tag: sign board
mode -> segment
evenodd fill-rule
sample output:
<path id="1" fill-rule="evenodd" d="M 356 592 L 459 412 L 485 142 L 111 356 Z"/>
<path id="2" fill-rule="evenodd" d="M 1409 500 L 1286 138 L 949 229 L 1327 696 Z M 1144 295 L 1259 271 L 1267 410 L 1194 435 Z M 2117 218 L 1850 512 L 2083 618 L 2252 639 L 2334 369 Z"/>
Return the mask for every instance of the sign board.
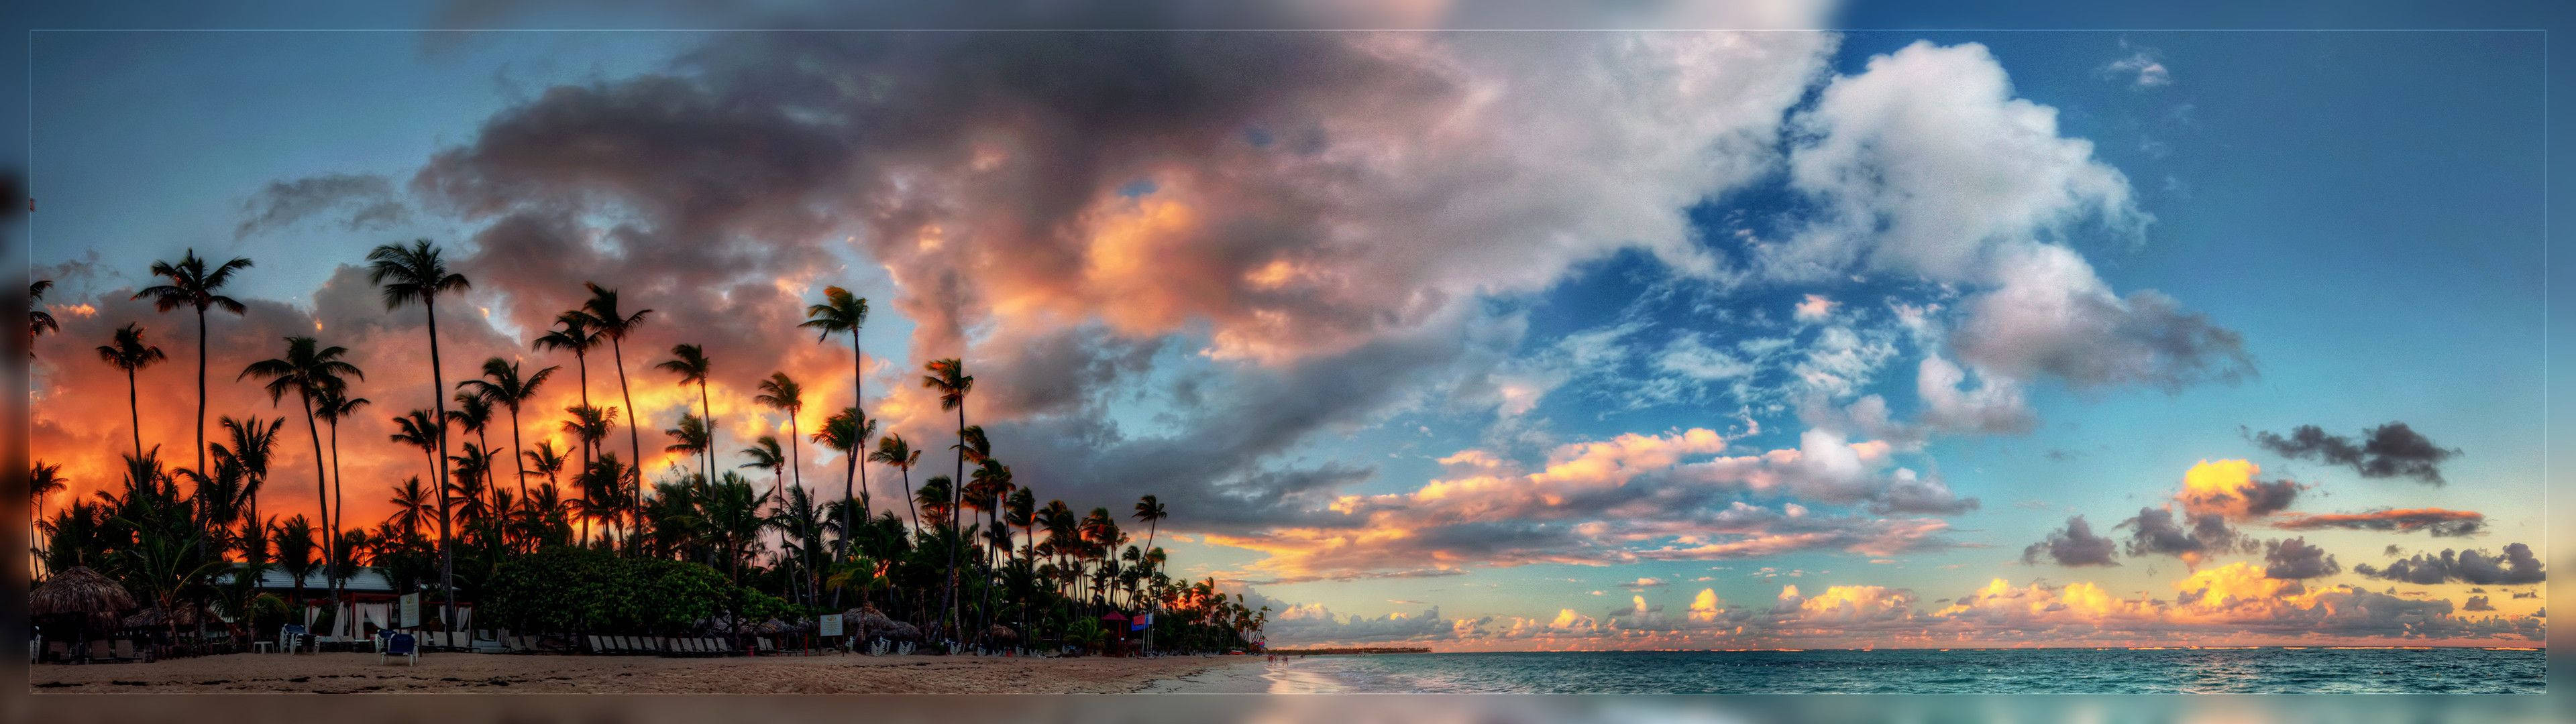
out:
<path id="1" fill-rule="evenodd" d="M 421 595 L 417 593 L 404 594 L 400 599 L 400 628 L 417 628 L 420 624 L 420 603 Z"/>
<path id="2" fill-rule="evenodd" d="M 843 635 L 843 614 L 827 614 L 819 617 L 819 636 L 832 637 Z"/>

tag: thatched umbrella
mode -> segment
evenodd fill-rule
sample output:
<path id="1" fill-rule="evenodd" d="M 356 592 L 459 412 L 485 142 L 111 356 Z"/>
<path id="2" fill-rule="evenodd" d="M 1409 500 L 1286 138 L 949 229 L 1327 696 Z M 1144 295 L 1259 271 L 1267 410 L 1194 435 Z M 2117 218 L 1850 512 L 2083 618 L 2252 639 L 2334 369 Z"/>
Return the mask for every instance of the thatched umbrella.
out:
<path id="1" fill-rule="evenodd" d="M 30 611 L 31 615 L 114 613 L 137 607 L 134 599 L 122 586 L 84 566 L 76 566 L 60 572 L 30 592 Z"/>
<path id="2" fill-rule="evenodd" d="M 86 650 L 86 630 L 89 619 L 104 616 L 112 623 L 114 614 L 137 607 L 132 597 L 122 586 L 85 566 L 76 566 L 59 572 L 30 592 L 29 609 L 31 616 L 60 615 L 75 618 L 75 655 Z"/>

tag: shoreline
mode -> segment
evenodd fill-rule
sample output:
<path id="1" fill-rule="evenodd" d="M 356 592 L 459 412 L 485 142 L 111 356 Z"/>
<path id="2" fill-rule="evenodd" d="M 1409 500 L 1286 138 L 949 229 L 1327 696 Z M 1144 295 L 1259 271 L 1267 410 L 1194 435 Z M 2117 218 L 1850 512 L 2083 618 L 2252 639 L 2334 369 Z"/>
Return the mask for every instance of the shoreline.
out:
<path id="1" fill-rule="evenodd" d="M 424 655 L 417 666 L 379 662 L 376 654 L 234 654 L 139 663 L 31 666 L 26 690 L 32 693 L 498 693 L 1126 693 L 1157 691 L 1241 690 L 1244 675 L 1259 681 L 1261 660 L 1255 657 L 1183 656 L 1152 658 L 1081 658 L 845 655 L 685 658 L 448 653 Z"/>

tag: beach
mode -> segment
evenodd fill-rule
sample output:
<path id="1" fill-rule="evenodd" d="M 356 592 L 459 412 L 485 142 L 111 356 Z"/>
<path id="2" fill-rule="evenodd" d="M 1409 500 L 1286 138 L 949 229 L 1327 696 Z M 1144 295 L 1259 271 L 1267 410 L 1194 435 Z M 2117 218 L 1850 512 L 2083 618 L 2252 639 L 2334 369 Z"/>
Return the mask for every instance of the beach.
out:
<path id="1" fill-rule="evenodd" d="M 523 655 L 449 653 L 424 655 L 416 666 L 378 662 L 375 654 L 241 654 L 166 660 L 150 663 L 33 666 L 29 670 L 31 691 L 39 693 L 295 692 L 336 693 L 1086 693 L 1268 691 L 1261 658 L 1252 656 L 1131 658 L 1090 657 L 1064 658 L 834 655 L 701 658 Z"/>

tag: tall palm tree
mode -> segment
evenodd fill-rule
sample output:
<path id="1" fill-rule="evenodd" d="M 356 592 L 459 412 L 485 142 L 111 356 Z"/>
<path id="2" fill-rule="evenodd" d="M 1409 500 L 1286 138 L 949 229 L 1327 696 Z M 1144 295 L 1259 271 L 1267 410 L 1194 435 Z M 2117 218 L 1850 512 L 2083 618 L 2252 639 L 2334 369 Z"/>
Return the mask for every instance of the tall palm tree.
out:
<path id="1" fill-rule="evenodd" d="M 1156 496 L 1149 494 L 1141 496 L 1134 508 L 1133 520 L 1149 523 L 1149 532 L 1146 548 L 1150 550 L 1160 521 L 1168 517 L 1168 512 L 1165 506 L 1159 502 Z"/>
<path id="2" fill-rule="evenodd" d="M 340 421 L 355 414 L 358 409 L 370 403 L 368 399 L 348 396 L 344 387 L 327 390 L 323 398 L 317 401 L 316 415 L 330 427 L 329 444 L 333 519 L 325 522 L 325 528 L 322 532 L 326 541 L 325 558 L 335 564 L 335 571 L 347 567 L 348 561 L 336 558 L 345 548 L 337 540 L 345 529 L 345 502 L 337 441 L 337 432 Z M 343 592 L 341 587 L 347 576 L 332 576 L 333 600 L 337 601 Z"/>
<path id="3" fill-rule="evenodd" d="M 782 496 L 786 480 L 785 471 L 789 463 L 788 454 L 782 449 L 777 437 L 765 435 L 757 438 L 752 446 L 742 449 L 739 453 L 749 458 L 748 462 L 740 464 L 737 468 L 757 468 L 771 470 L 774 480 L 772 489 L 762 494 L 766 498 L 775 500 Z"/>
<path id="4" fill-rule="evenodd" d="M 137 396 L 136 371 L 164 360 L 166 356 L 159 347 L 146 344 L 143 331 L 138 324 L 129 323 L 113 333 L 110 343 L 95 348 L 100 360 L 125 372 L 129 382 L 129 407 L 135 453 L 139 457 L 142 453 L 139 423 L 139 403 Z"/>
<path id="5" fill-rule="evenodd" d="M 853 502 L 849 493 L 851 476 L 859 467 L 857 463 L 864 441 L 873 431 L 875 421 L 862 421 L 856 406 L 843 408 L 826 419 L 820 430 L 811 437 L 812 441 L 842 454 L 845 459 L 845 491 L 841 529 L 844 534 L 841 542 L 846 546 L 857 530 L 857 520 L 866 517 L 866 512 L 850 510 Z M 867 507 L 869 501 L 864 496 L 856 501 L 858 507 Z"/>
<path id="6" fill-rule="evenodd" d="M 43 307 L 41 300 L 54 283 L 52 280 L 36 280 L 30 283 L 30 325 L 31 357 L 33 339 L 47 332 L 60 332 L 58 321 Z"/>
<path id="7" fill-rule="evenodd" d="M 206 375 L 208 341 L 206 315 L 208 308 L 220 308 L 239 316 L 246 314 L 246 306 L 230 297 L 218 293 L 236 271 L 253 267 L 253 262 L 246 258 L 235 258 L 209 269 L 206 260 L 197 256 L 190 247 L 179 262 L 155 261 L 150 268 L 151 275 L 165 279 L 167 283 L 146 288 L 134 294 L 131 299 L 152 298 L 158 312 L 167 313 L 183 306 L 193 307 L 196 312 L 199 348 L 197 372 L 196 470 L 204 471 L 206 463 L 205 421 L 207 404 Z"/>
<path id="8" fill-rule="evenodd" d="M 652 310 L 646 309 L 624 314 L 617 290 L 603 288 L 595 283 L 584 282 L 592 296 L 583 302 L 582 311 L 591 318 L 592 325 L 610 342 L 614 361 L 617 368 L 622 401 L 625 406 L 634 463 L 633 500 L 638 508 L 642 505 L 643 488 L 640 471 L 643 460 L 640 447 L 640 437 L 634 418 L 634 409 L 622 360 L 622 341 L 643 323 Z"/>
<path id="9" fill-rule="evenodd" d="M 394 244 L 379 245 L 368 253 L 370 282 L 380 286 L 382 299 L 390 311 L 415 302 L 424 307 L 431 363 L 433 400 L 440 420 L 446 419 L 446 389 L 440 357 L 435 310 L 436 300 L 440 295 L 470 289 L 470 281 L 461 274 L 451 272 L 444 263 L 441 249 L 426 239 L 418 239 L 410 247 Z M 441 584 L 443 604 L 442 622 L 451 630 L 456 622 L 452 546 L 446 543 L 448 530 L 441 530 Z M 447 452 L 445 427 L 442 423 L 438 429 L 439 487 L 443 491 L 450 481 L 445 459 Z"/>
<path id="10" fill-rule="evenodd" d="M 483 378 L 466 380 L 459 383 L 459 389 L 468 391 L 490 404 L 498 404 L 509 412 L 517 486 L 522 499 L 528 498 L 525 477 L 527 473 L 526 452 L 522 446 L 519 414 L 523 405 L 534 399 L 541 387 L 559 367 L 550 366 L 522 376 L 520 364 L 497 357 L 487 358 L 482 366 Z M 562 463 L 558 455 L 554 467 L 559 471 Z"/>
<path id="11" fill-rule="evenodd" d="M 716 422 L 712 416 L 711 404 L 707 386 L 711 363 L 697 344 L 681 344 L 673 347 L 671 351 L 673 358 L 657 363 L 656 368 L 677 375 L 681 385 L 695 384 L 700 388 L 702 406 L 701 415 L 704 425 L 706 443 L 701 450 L 703 471 L 708 480 L 715 480 L 713 452 L 717 443 L 715 436 Z"/>
<path id="12" fill-rule="evenodd" d="M 801 476 L 801 432 L 797 418 L 803 405 L 801 385 L 783 372 L 774 372 L 771 376 L 761 381 L 758 386 L 759 394 L 754 397 L 755 402 L 782 412 L 787 416 L 791 429 L 787 448 L 789 473 L 795 487 L 802 489 Z"/>
<path id="13" fill-rule="evenodd" d="M 962 361 L 956 357 L 927 362 L 924 369 L 929 373 L 920 379 L 921 386 L 939 392 L 942 410 L 956 410 L 958 417 L 958 432 L 960 439 L 957 449 L 955 482 L 966 480 L 965 467 L 968 450 L 965 402 L 975 379 L 964 373 Z M 941 607 L 953 621 L 957 576 L 957 551 L 952 548 L 949 553 L 949 569 Z M 952 498 L 949 502 L 950 519 L 947 524 L 953 529 L 957 528 L 955 491 L 962 486 L 952 483 Z"/>
<path id="14" fill-rule="evenodd" d="M 327 525 L 330 520 L 330 495 L 318 420 L 317 403 L 324 403 L 342 390 L 350 377 L 363 379 L 363 371 L 344 359 L 348 349 L 337 346 L 324 347 L 313 337 L 291 336 L 285 338 L 288 350 L 280 357 L 251 363 L 237 376 L 237 380 L 255 377 L 268 379 L 265 389 L 274 406 L 289 390 L 297 393 L 304 409 L 312 442 L 317 479 L 317 519 Z"/>
<path id="15" fill-rule="evenodd" d="M 869 456 L 870 460 L 897 468 L 901 474 L 905 501 L 915 530 L 922 529 L 918 508 L 913 501 L 912 488 L 909 482 L 909 472 L 918 462 L 921 452 L 911 448 L 899 434 L 889 433 L 877 439 L 877 450 Z"/>
<path id="16" fill-rule="evenodd" d="M 45 501 L 54 494 L 66 489 L 67 480 L 60 475 L 61 464 L 48 464 L 39 460 L 32 463 L 30 480 L 31 503 L 37 514 L 31 517 L 30 544 L 38 540 L 36 523 L 44 519 L 43 508 Z M 34 562 L 29 570 L 37 570 L 43 558 L 39 550 L 31 544 Z"/>
<path id="17" fill-rule="evenodd" d="M 863 409 L 863 354 L 860 334 L 869 312 L 868 301 L 838 286 L 827 286 L 824 291 L 826 299 L 824 303 L 809 306 L 806 311 L 808 318 L 798 326 L 818 330 L 818 342 L 827 340 L 834 333 L 847 333 L 852 343 L 853 404 L 850 408 L 853 412 Z M 865 504 L 853 509 L 848 505 L 850 497 L 849 483 L 845 481 L 843 530 L 856 531 L 856 519 L 848 516 L 865 514 Z M 864 489 L 865 471 L 858 458 L 854 456 L 845 463 Z"/>
<path id="18" fill-rule="evenodd" d="M 532 348 L 569 351 L 576 357 L 581 406 L 588 407 L 592 404 L 587 394 L 587 377 L 586 354 L 598 344 L 601 335 L 593 327 L 589 316 L 577 310 L 561 312 L 556 319 L 556 328 L 532 341 Z M 583 450 L 583 470 L 587 468 L 596 451 L 586 446 Z"/>

